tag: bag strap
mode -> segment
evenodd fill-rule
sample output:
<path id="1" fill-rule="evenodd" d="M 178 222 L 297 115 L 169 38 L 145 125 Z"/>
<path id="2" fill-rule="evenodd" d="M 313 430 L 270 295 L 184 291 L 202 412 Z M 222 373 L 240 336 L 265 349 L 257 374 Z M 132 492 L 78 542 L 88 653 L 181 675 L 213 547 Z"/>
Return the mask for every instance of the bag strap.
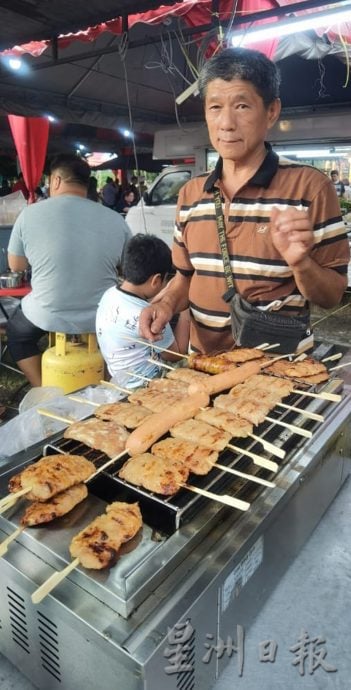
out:
<path id="1" fill-rule="evenodd" d="M 225 233 L 225 225 L 222 207 L 221 195 L 219 189 L 215 187 L 214 192 L 216 219 L 219 241 L 222 254 L 224 273 L 228 289 L 223 296 L 224 301 L 229 302 L 235 294 L 235 289 L 230 261 Z"/>

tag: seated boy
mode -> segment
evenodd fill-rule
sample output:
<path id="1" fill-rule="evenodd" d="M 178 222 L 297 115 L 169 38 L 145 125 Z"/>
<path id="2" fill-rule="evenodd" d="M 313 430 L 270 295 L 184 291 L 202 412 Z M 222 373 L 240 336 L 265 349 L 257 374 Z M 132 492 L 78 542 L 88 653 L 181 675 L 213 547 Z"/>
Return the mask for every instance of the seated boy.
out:
<path id="1" fill-rule="evenodd" d="M 150 378 L 162 376 L 162 368 L 148 361 L 151 356 L 172 361 L 179 361 L 179 357 L 166 352 L 152 351 L 152 345 L 136 342 L 139 338 L 139 316 L 144 307 L 165 287 L 166 277 L 172 270 L 171 251 L 165 242 L 153 235 L 138 234 L 129 240 L 125 248 L 122 265 L 122 273 L 123 279 L 120 285 L 109 288 L 101 298 L 96 315 L 96 333 L 102 355 L 113 380 L 121 386 L 131 388 L 143 385 L 142 379 L 133 378 L 127 371 Z M 187 311 L 180 314 L 174 333 L 168 323 L 164 330 L 163 339 L 157 342 L 157 347 L 169 349 L 175 352 L 187 353 L 189 334 L 189 317 Z"/>

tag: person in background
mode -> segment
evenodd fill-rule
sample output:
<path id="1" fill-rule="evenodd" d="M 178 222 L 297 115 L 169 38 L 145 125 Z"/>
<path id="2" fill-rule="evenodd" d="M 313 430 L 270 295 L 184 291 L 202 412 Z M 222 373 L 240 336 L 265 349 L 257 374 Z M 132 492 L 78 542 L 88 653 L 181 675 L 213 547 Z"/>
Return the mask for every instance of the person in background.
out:
<path id="1" fill-rule="evenodd" d="M 227 289 L 218 235 L 214 195 L 218 189 L 225 220 L 225 234 L 235 288 L 239 295 L 258 309 L 277 312 L 287 318 L 292 315 L 309 316 L 309 304 L 313 303 L 327 309 L 339 304 L 347 285 L 347 267 L 349 259 L 349 247 L 334 187 L 326 175 L 311 167 L 279 157 L 266 141 L 267 133 L 278 120 L 281 107 L 279 96 L 280 76 L 277 66 L 261 52 L 242 48 L 227 48 L 206 61 L 199 77 L 199 90 L 205 106 L 205 116 L 212 145 L 220 155 L 214 170 L 207 175 L 193 178 L 179 192 L 172 257 L 177 274 L 160 298 L 144 309 L 140 317 L 140 335 L 151 340 L 157 340 L 173 314 L 189 306 L 191 315 L 190 350 L 210 354 L 232 349 L 235 345 L 231 330 L 230 304 L 223 298 Z M 307 326 L 298 346 L 299 350 L 311 348 L 314 337 Z"/>
<path id="2" fill-rule="evenodd" d="M 93 201 L 98 202 L 102 202 L 102 200 L 98 191 L 97 188 L 98 181 L 97 180 L 94 176 L 90 176 L 88 185 L 87 198 Z"/>
<path id="3" fill-rule="evenodd" d="M 111 177 L 107 177 L 106 182 L 101 191 L 102 201 L 103 205 L 111 209 L 115 209 L 117 195 L 117 191 L 116 185 L 114 181 Z"/>
<path id="4" fill-rule="evenodd" d="M 155 357 L 150 344 L 137 342 L 138 336 L 140 312 L 157 293 L 164 287 L 167 276 L 172 270 L 171 251 L 164 241 L 152 235 L 138 234 L 128 241 L 124 253 L 122 267 L 123 281 L 119 287 L 115 286 L 108 289 L 101 298 L 96 315 L 96 331 L 100 349 L 110 374 L 114 381 L 120 385 L 131 388 L 141 386 L 141 380 L 132 377 L 126 372 L 130 372 L 151 378 L 161 375 L 160 367 L 148 361 L 151 356 Z M 186 311 L 179 315 L 174 334 L 169 324 L 165 327 L 159 346 L 180 353 L 187 353 L 189 334 L 189 318 Z M 168 353 L 161 353 L 160 358 L 179 362 L 179 356 Z"/>
<path id="5" fill-rule="evenodd" d="M 122 192 L 121 198 L 116 205 L 116 211 L 122 215 L 125 216 L 130 208 L 136 204 L 134 191 L 131 187 Z"/>
<path id="6" fill-rule="evenodd" d="M 351 189 L 350 182 L 348 178 L 343 178 L 342 182 L 344 185 L 344 198 L 348 200 L 350 200 L 351 198 Z"/>
<path id="7" fill-rule="evenodd" d="M 73 154 L 61 154 L 52 160 L 50 167 L 50 198 L 28 206 L 18 216 L 11 233 L 8 249 L 8 263 L 11 270 L 24 272 L 30 264 L 32 274 L 31 283 L 32 291 L 23 298 L 20 306 L 7 322 L 7 338 L 10 353 L 33 387 L 41 385 L 41 354 L 38 343 L 43 334 L 49 331 L 71 334 L 95 332 L 95 316 L 98 303 L 105 290 L 117 282 L 116 266 L 120 263 L 125 242 L 132 234 L 120 215 L 86 198 L 91 169 L 85 160 Z"/>
<path id="8" fill-rule="evenodd" d="M 128 189 L 129 189 L 134 192 L 134 201 L 135 205 L 140 199 L 139 181 L 137 176 L 133 175 L 131 178 L 130 185 L 129 183 Z"/>
<path id="9" fill-rule="evenodd" d="M 336 170 L 332 170 L 330 174 L 331 178 L 332 181 L 335 188 L 336 193 L 339 198 L 343 198 L 345 191 L 345 187 L 343 183 L 339 178 L 339 172 Z"/>
<path id="10" fill-rule="evenodd" d="M 13 185 L 11 190 L 12 192 L 21 191 L 26 200 L 30 199 L 29 198 L 29 192 L 25 183 L 22 172 L 20 172 L 17 177 L 16 181 Z"/>

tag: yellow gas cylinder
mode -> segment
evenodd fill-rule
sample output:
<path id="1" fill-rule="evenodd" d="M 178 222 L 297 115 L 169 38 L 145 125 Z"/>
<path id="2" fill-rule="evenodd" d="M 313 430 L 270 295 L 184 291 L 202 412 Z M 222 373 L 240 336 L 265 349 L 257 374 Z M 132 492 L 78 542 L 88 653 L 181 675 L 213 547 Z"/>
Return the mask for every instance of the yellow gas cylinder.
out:
<path id="1" fill-rule="evenodd" d="M 87 385 L 99 383 L 104 374 L 104 361 L 98 348 L 95 334 L 90 333 L 77 336 L 72 336 L 61 333 L 49 333 L 49 348 L 42 355 L 42 386 L 59 386 L 67 393 L 77 390 Z"/>

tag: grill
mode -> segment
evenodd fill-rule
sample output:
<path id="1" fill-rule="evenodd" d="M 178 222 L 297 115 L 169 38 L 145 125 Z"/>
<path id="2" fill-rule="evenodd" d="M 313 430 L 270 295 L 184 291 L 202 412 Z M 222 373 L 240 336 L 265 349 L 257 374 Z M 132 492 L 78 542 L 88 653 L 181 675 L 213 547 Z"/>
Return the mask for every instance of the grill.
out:
<path id="1" fill-rule="evenodd" d="M 312 432 L 312 438 L 304 438 L 288 429 L 266 421 L 255 429 L 255 433 L 286 453 L 284 458 L 270 456 L 252 439 L 235 439 L 242 452 L 223 451 L 218 457 L 221 464 L 263 480 L 274 482 L 275 487 L 263 486 L 214 468 L 205 477 L 191 476 L 191 484 L 218 494 L 225 493 L 250 503 L 250 509 L 243 513 L 182 489 L 173 497 L 162 497 L 120 479 L 117 474 L 125 459 L 120 458 L 89 483 L 89 497 L 69 514 L 45 527 L 25 530 L 0 561 L 0 649 L 40 687 L 65 688 L 96 684 L 103 690 L 111 690 L 117 674 L 123 687 L 133 690 L 172 690 L 183 686 L 210 688 L 218 672 L 218 662 L 203 666 L 203 631 L 220 635 L 222 639 L 234 635 L 236 623 L 247 626 L 256 612 L 257 604 L 270 589 L 309 535 L 348 474 L 346 459 L 350 451 L 350 392 L 340 379 L 333 379 L 319 389 L 329 394 L 342 393 L 342 402 L 336 403 L 302 394 L 293 394 L 283 402 L 324 416 L 323 423 L 277 406 L 269 416 Z M 31 602 L 30 595 L 54 570 L 60 570 L 70 561 L 68 549 L 71 538 L 105 508 L 106 503 L 114 500 L 139 501 L 144 522 L 143 531 L 128 544 L 116 566 L 109 571 L 89 571 L 78 568 L 36 608 Z M 82 454 L 100 468 L 108 459 L 104 454 L 70 439 L 64 439 L 61 432 L 42 445 L 29 449 L 9 463 L 0 477 L 0 494 L 5 495 L 9 477 L 39 456 L 58 452 Z M 191 668 L 188 674 L 165 675 L 165 651 L 169 645 L 167 631 L 175 625 L 183 625 L 190 620 L 193 630 L 189 643 Z M 15 507 L 0 517 L 1 540 L 18 526 L 25 501 L 21 500 Z M 253 452 L 278 463 L 278 473 L 256 465 L 243 451 Z M 31 659 L 33 653 L 42 660 L 40 668 Z"/>
<path id="2" fill-rule="evenodd" d="M 108 502 L 115 500 L 138 501 L 145 521 L 155 528 L 171 534 L 201 509 L 208 499 L 194 495 L 185 489 L 180 490 L 177 494 L 171 497 L 162 497 L 142 488 L 133 485 L 118 477 L 118 472 L 127 459 L 122 457 L 89 484 L 89 491 Z M 250 481 L 238 478 L 214 467 L 206 476 L 191 476 L 191 485 L 219 494 L 226 492 L 236 498 L 252 502 L 262 489 L 260 485 Z M 303 437 L 271 422 L 264 422 L 255 429 L 256 435 L 272 444 L 286 453 L 284 460 L 271 456 L 271 461 L 283 466 L 288 462 L 291 454 L 296 452 L 304 443 Z M 276 473 L 253 464 L 252 459 L 243 453 L 224 450 L 219 454 L 219 463 L 228 467 L 264 480 L 274 481 Z M 59 452 L 83 455 L 94 463 L 97 469 L 110 460 L 105 454 L 91 449 L 80 442 L 69 439 L 60 438 L 54 443 L 44 446 L 44 454 L 50 454 Z M 279 421 L 294 425 L 313 433 L 319 423 L 299 414 L 289 411 L 281 411 L 277 406 L 269 415 Z M 313 411 L 320 413 L 328 406 L 328 400 L 311 401 L 310 397 L 292 394 L 287 400 L 287 404 L 304 409 L 313 407 Z M 260 443 L 247 439 L 235 439 L 235 445 L 263 457 L 267 457 Z M 342 381 L 334 381 L 332 386 L 333 392 L 341 390 Z"/>

